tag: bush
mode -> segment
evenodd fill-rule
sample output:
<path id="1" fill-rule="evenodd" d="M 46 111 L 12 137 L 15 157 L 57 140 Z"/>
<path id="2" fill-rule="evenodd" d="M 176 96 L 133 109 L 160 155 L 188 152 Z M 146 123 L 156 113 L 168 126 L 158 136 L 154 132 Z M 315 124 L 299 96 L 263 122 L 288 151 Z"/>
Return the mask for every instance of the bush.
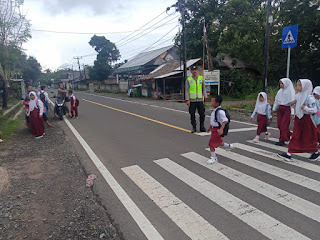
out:
<path id="1" fill-rule="evenodd" d="M 255 88 L 255 84 L 252 76 L 238 69 L 234 69 L 226 72 L 221 72 L 221 81 L 222 79 L 221 86 L 221 91 L 223 95 L 228 95 L 229 97 L 245 99 L 246 97 L 254 92 Z M 231 81 L 233 85 L 232 87 L 231 85 L 232 90 L 231 91 L 230 87 L 226 87 L 224 83 Z"/>

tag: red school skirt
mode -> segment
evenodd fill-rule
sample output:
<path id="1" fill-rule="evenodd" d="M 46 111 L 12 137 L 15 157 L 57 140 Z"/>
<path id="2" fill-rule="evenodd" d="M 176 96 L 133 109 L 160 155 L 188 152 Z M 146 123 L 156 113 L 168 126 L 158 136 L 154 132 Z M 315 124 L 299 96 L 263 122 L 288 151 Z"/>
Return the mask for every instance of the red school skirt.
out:
<path id="1" fill-rule="evenodd" d="M 259 137 L 261 133 L 266 132 L 267 132 L 267 116 L 265 115 L 258 114 L 257 122 L 258 122 L 257 134 Z"/>
<path id="2" fill-rule="evenodd" d="M 223 141 L 222 137 L 218 134 L 218 132 L 219 128 L 217 127 L 213 127 L 211 130 L 211 136 L 209 142 L 209 147 L 216 148 L 220 146 L 220 145 Z"/>
<path id="3" fill-rule="evenodd" d="M 280 134 L 279 141 L 284 141 L 286 142 L 290 140 L 291 133 L 289 128 L 290 124 L 291 111 L 291 107 L 289 106 L 280 105 L 278 110 L 277 117 L 277 124 L 280 131 Z"/>
<path id="4" fill-rule="evenodd" d="M 320 143 L 320 125 L 317 125 L 317 135 L 318 143 Z"/>
<path id="5" fill-rule="evenodd" d="M 314 125 L 311 119 L 310 115 L 305 114 L 300 120 L 298 117 L 295 117 L 294 126 L 293 130 L 292 137 L 289 143 L 288 150 L 289 153 L 301 153 L 308 152 L 306 153 L 316 152 L 318 151 L 317 147 L 318 143 L 317 133 L 317 129 Z"/>
<path id="6" fill-rule="evenodd" d="M 39 109 L 34 109 L 34 110 L 30 112 L 30 122 L 32 134 L 35 136 L 39 136 L 43 135 L 44 131 L 44 126 L 43 115 L 40 119 L 39 114 L 40 113 Z"/>

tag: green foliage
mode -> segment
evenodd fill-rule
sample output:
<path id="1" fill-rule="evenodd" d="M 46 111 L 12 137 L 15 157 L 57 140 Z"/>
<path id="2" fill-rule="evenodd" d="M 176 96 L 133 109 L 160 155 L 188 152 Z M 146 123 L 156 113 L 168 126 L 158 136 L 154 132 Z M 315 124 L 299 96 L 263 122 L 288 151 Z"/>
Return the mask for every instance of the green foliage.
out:
<path id="1" fill-rule="evenodd" d="M 57 83 L 61 81 L 61 79 L 66 79 L 68 76 L 68 70 L 65 69 L 53 71 L 53 72 L 49 69 L 47 69 L 43 72 L 42 72 L 39 78 L 40 85 L 44 85 L 46 86 L 50 85 L 54 82 L 55 83 Z"/>
<path id="2" fill-rule="evenodd" d="M 247 97 L 254 92 L 255 88 L 255 86 L 253 78 L 250 74 L 245 73 L 241 70 L 237 69 L 234 69 L 229 71 L 221 72 L 221 80 L 229 82 L 230 81 L 234 84 L 233 89 L 234 91 L 231 92 L 230 97 L 246 99 L 251 99 Z M 227 95 L 227 88 L 222 88 L 222 94 Z"/>
<path id="3" fill-rule="evenodd" d="M 195 58 L 202 57 L 203 39 L 202 41 L 204 20 L 206 24 L 208 38 L 212 56 L 216 56 L 217 53 L 225 53 L 246 63 L 249 68 L 262 75 L 264 64 L 264 46 L 266 23 L 266 0 L 188 0 L 187 5 L 186 22 L 187 52 L 188 58 Z M 320 42 L 320 0 L 273 0 L 271 12 L 274 20 L 271 26 L 270 39 L 269 54 L 268 85 L 277 85 L 280 78 L 284 77 L 286 73 L 287 49 L 281 49 L 282 28 L 286 26 L 299 24 L 298 42 L 298 46 L 292 49 L 291 54 L 291 62 L 290 75 L 291 79 L 296 80 L 300 78 L 309 78 L 315 83 L 320 84 L 320 60 L 319 56 Z M 239 82 L 241 90 L 243 84 Z"/>
<path id="4" fill-rule="evenodd" d="M 94 62 L 94 66 L 93 67 L 89 67 L 89 73 L 90 79 L 102 81 L 107 79 L 110 74 L 111 74 L 112 70 L 111 64 L 116 61 L 119 60 L 120 56 L 119 50 L 117 48 L 115 44 L 111 42 L 103 36 L 99 37 L 99 36 L 94 35 L 91 39 L 89 43 L 95 50 L 97 52 L 98 52 L 97 58 Z"/>

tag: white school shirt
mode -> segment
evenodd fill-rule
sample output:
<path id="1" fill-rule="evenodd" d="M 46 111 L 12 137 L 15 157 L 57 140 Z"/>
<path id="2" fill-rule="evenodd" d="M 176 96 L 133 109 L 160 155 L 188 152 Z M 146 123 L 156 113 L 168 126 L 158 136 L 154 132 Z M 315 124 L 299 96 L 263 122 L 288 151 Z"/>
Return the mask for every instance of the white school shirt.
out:
<path id="1" fill-rule="evenodd" d="M 213 127 L 219 127 L 219 126 L 218 122 L 219 123 L 222 125 L 223 122 L 228 122 L 228 118 L 227 118 L 224 110 L 220 110 L 217 115 L 217 123 L 215 120 L 215 113 L 218 108 L 222 108 L 219 106 L 219 107 L 214 109 L 211 114 L 210 121 L 210 125 Z"/>
<path id="2" fill-rule="evenodd" d="M 303 113 L 306 114 L 315 114 L 317 111 L 316 103 L 316 99 L 311 95 L 309 98 L 309 99 L 306 105 L 308 105 L 303 109 Z M 296 104 L 295 107 L 297 107 Z"/>
<path id="3" fill-rule="evenodd" d="M 284 105 L 279 103 L 279 101 L 275 100 L 273 107 L 273 111 L 276 112 L 278 109 L 280 105 L 286 106 L 290 106 L 290 103 Z M 291 115 L 294 115 L 294 108 L 292 107 L 290 107 L 291 111 Z"/>
<path id="4" fill-rule="evenodd" d="M 266 115 L 266 113 L 265 109 L 255 108 L 253 114 L 252 113 L 251 118 L 254 118 L 256 114 Z M 271 112 L 271 108 L 270 103 L 267 108 L 267 115 L 268 119 L 271 119 L 272 117 Z"/>

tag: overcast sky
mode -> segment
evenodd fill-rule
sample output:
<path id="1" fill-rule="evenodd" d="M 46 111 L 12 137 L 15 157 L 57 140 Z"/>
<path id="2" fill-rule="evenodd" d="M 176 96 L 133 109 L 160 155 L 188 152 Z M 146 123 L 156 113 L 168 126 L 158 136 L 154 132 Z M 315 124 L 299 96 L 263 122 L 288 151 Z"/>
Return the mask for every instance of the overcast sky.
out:
<path id="1" fill-rule="evenodd" d="M 67 34 L 44 32 L 34 30 L 45 30 L 63 32 L 80 32 L 99 33 L 122 32 L 136 30 L 166 10 L 167 7 L 175 3 L 177 0 L 67 0 L 24 0 L 24 11 L 27 12 L 27 18 L 31 21 L 32 27 L 32 38 L 23 46 L 29 56 L 35 56 L 44 69 L 47 68 L 56 69 L 60 67 L 66 67 L 73 64 L 75 69 L 77 66 L 73 57 L 88 55 L 96 52 L 88 43 L 93 34 Z M 172 9 L 168 14 L 175 14 L 169 17 L 167 13 L 163 14 L 142 29 L 150 27 L 155 24 L 154 28 L 165 23 L 165 25 L 130 43 L 124 44 L 137 34 L 137 32 L 121 42 L 119 41 L 131 33 L 103 34 L 103 35 L 112 42 L 116 43 L 121 55 L 121 61 L 132 57 L 145 49 L 162 37 L 164 38 L 156 43 L 152 49 L 159 48 L 173 44 L 171 40 L 178 31 L 179 27 L 178 19 L 179 15 Z M 81 58 L 80 63 L 92 65 L 96 56 L 90 56 Z M 150 29 L 140 35 L 147 33 Z"/>

